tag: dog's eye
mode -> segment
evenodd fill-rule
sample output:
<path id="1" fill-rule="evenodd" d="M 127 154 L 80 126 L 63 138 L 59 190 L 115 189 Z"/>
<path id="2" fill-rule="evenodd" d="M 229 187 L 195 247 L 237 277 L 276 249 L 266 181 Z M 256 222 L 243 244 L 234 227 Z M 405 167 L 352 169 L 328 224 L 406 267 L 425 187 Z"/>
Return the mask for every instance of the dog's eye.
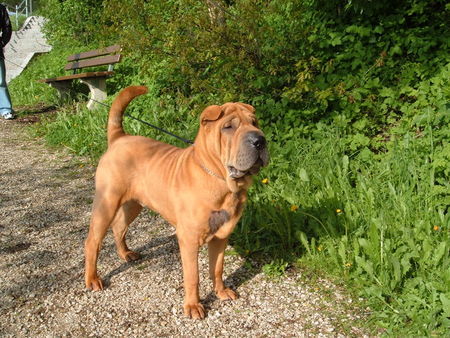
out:
<path id="1" fill-rule="evenodd" d="M 230 122 L 228 122 L 224 124 L 223 127 L 224 130 L 229 130 L 233 128 L 232 123 Z"/>

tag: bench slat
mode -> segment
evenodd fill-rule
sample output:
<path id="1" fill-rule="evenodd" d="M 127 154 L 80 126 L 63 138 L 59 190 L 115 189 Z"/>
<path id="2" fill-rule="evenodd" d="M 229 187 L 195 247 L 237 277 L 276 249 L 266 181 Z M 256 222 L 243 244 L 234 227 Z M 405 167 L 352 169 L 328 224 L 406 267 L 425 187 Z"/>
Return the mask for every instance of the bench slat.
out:
<path id="1" fill-rule="evenodd" d="M 118 55 L 113 55 L 101 57 L 93 59 L 82 60 L 73 62 L 67 64 L 64 69 L 67 71 L 68 70 L 73 70 L 88 67 L 98 66 L 117 63 L 120 62 L 121 56 L 120 54 L 116 54 Z"/>
<path id="2" fill-rule="evenodd" d="M 79 79 L 91 77 L 108 77 L 114 74 L 114 72 L 110 71 L 101 71 L 99 72 L 89 72 L 78 74 L 63 76 L 52 78 L 37 80 L 40 82 L 47 83 L 63 81 L 69 81 L 75 79 Z"/>
<path id="3" fill-rule="evenodd" d="M 119 45 L 115 45 L 111 46 L 95 50 L 74 54 L 67 57 L 67 61 L 72 62 L 70 61 L 75 61 L 93 57 L 105 55 L 114 53 L 122 51 L 121 50 L 121 46 Z"/>

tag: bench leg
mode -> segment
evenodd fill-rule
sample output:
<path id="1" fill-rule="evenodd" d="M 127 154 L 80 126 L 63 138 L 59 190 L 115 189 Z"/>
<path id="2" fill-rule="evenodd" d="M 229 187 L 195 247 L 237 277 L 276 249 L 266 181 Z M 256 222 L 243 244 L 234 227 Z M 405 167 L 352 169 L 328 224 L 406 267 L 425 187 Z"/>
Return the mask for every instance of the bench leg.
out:
<path id="1" fill-rule="evenodd" d="M 106 78 L 94 78 L 92 79 L 80 79 L 81 82 L 84 83 L 89 86 L 90 92 L 90 99 L 87 105 L 88 109 L 92 110 L 100 106 L 99 102 L 101 102 L 105 100 L 107 96 L 106 87 Z"/>
<path id="2" fill-rule="evenodd" d="M 59 97 L 60 101 L 65 102 L 63 103 L 67 102 L 72 99 L 73 95 L 72 94 L 72 81 L 59 81 L 57 82 L 51 82 L 49 83 L 51 87 L 55 88 L 58 92 Z"/>

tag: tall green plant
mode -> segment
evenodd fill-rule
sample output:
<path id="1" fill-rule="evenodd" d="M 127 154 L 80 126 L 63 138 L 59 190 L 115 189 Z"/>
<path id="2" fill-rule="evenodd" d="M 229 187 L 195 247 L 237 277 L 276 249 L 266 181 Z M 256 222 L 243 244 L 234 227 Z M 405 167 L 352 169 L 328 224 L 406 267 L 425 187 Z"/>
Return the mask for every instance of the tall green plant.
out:
<path id="1" fill-rule="evenodd" d="M 75 45 L 84 46 L 88 45 L 95 41 L 97 43 L 102 40 L 99 37 L 102 30 L 102 3 L 95 0 L 67 0 L 63 1 L 55 0 L 42 0 L 40 11 L 45 14 L 48 20 L 44 28 L 46 36 L 52 45 L 71 46 Z"/>

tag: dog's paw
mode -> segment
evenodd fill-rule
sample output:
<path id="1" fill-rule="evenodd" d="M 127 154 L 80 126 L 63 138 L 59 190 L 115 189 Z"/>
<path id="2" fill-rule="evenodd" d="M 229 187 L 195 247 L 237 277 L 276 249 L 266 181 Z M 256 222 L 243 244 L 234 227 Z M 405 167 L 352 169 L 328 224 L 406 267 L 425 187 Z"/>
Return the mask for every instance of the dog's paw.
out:
<path id="1" fill-rule="evenodd" d="M 86 288 L 94 291 L 98 291 L 103 290 L 103 284 L 102 280 L 99 277 L 96 277 L 92 278 L 86 279 Z"/>
<path id="2" fill-rule="evenodd" d="M 204 319 L 205 317 L 205 311 L 203 305 L 199 303 L 194 303 L 196 304 L 185 304 L 184 307 L 184 315 L 189 318 L 196 319 Z"/>
<path id="3" fill-rule="evenodd" d="M 139 260 L 141 257 L 139 253 L 132 251 L 127 251 L 124 256 L 124 260 L 128 262 Z"/>
<path id="4" fill-rule="evenodd" d="M 216 294 L 219 299 L 223 301 L 226 300 L 236 300 L 238 297 L 238 295 L 232 290 L 228 288 L 225 288 L 225 289 L 218 291 L 216 291 Z"/>

